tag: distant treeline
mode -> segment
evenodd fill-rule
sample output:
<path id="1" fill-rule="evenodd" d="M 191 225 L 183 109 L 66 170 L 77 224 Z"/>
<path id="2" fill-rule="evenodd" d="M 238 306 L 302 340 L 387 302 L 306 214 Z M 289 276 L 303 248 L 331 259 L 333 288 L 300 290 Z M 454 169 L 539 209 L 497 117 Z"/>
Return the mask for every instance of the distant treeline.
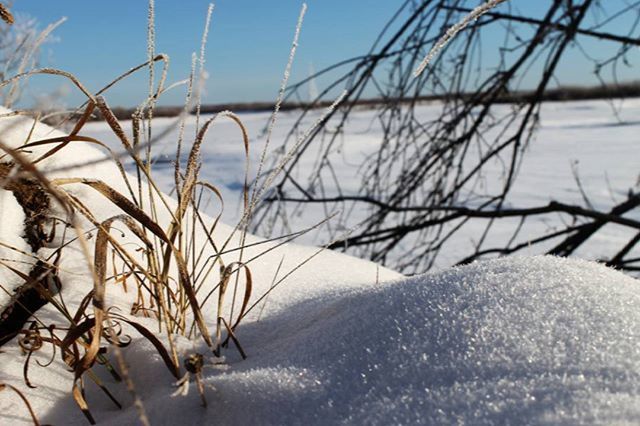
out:
<path id="1" fill-rule="evenodd" d="M 575 86 L 568 86 L 547 90 L 542 96 L 543 101 L 565 101 L 640 97 L 640 81 L 614 85 L 585 87 Z M 273 102 L 247 102 L 241 103 L 206 104 L 201 106 L 201 114 L 211 114 L 226 110 L 230 110 L 234 112 L 258 112 L 271 111 L 274 106 Z M 534 92 L 526 91 L 505 92 L 499 96 L 499 103 L 512 103 L 521 102 L 535 96 Z M 332 101 L 319 101 L 314 104 L 303 102 L 285 102 L 280 108 L 284 111 L 312 107 L 322 108 L 330 105 Z M 184 108 L 177 106 L 156 106 L 154 110 L 154 117 L 170 117 L 179 115 Z M 374 98 L 370 99 L 361 99 L 357 102 L 357 106 L 366 108 L 376 106 L 386 102 L 403 103 L 403 99 L 383 98 Z M 424 102 L 455 98 L 465 98 L 471 95 L 463 93 L 459 94 L 433 95 L 420 97 L 416 100 Z M 129 119 L 135 110 L 131 108 L 115 107 L 113 111 L 118 119 Z M 98 115 L 94 118 L 101 121 L 102 117 Z M 412 103 L 417 99 L 411 99 Z"/>

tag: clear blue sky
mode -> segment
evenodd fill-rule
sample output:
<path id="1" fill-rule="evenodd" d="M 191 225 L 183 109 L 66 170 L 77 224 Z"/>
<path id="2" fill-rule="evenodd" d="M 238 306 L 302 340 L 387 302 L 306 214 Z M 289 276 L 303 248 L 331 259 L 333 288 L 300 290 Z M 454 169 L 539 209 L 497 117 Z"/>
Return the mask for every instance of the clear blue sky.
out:
<path id="1" fill-rule="evenodd" d="M 292 0 L 217 0 L 215 6 L 207 51 L 206 68 L 210 75 L 204 101 L 209 103 L 271 100 L 275 98 L 288 56 L 294 28 L 302 1 Z M 59 40 L 46 46 L 45 64 L 72 72 L 90 89 L 95 91 L 123 71 L 144 61 L 146 57 L 146 34 L 147 0 L 117 0 L 103 1 L 69 0 L 62 1 L 16 0 L 12 9 L 19 17 L 22 12 L 36 18 L 42 27 L 64 16 L 69 19 L 54 33 Z M 308 8 L 291 81 L 306 77 L 311 63 L 317 70 L 343 59 L 365 53 L 381 28 L 403 1 L 399 0 L 307 0 Z M 170 82 L 183 79 L 188 75 L 192 51 L 198 51 L 207 8 L 209 1 L 156 0 L 157 51 L 167 53 L 171 59 Z M 143 71 L 139 77 L 123 82 L 109 93 L 108 99 L 112 105 L 130 106 L 139 103 L 146 94 L 146 75 Z M 564 84 L 587 84 L 592 81 L 587 63 L 577 54 L 569 57 L 559 76 Z M 520 14 L 539 16 L 546 8 L 549 0 L 511 0 L 511 4 Z M 52 77 L 35 77 L 31 89 L 36 92 L 64 81 L 53 83 Z M 165 104 L 180 104 L 184 91 L 178 90 L 163 99 Z M 587 42 L 593 56 L 602 55 L 607 44 Z M 75 105 L 84 99 L 73 91 L 67 98 L 68 105 Z M 623 77 L 629 79 L 637 78 L 638 69 L 624 71 Z M 620 4 L 623 0 L 607 0 L 604 5 Z"/>

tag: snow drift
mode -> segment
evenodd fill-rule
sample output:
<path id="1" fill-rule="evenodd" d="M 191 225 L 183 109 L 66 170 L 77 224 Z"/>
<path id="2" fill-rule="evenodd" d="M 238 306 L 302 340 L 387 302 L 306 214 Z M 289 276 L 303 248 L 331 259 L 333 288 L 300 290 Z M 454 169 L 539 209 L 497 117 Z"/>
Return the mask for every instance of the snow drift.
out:
<path id="1" fill-rule="evenodd" d="M 208 365 L 204 372 L 209 408 L 202 408 L 196 395 L 172 397 L 174 381 L 150 343 L 133 335 L 134 342 L 124 351 L 136 389 L 153 424 L 403 424 L 414 423 L 437 424 L 460 423 L 487 424 L 520 423 L 538 424 L 613 423 L 640 422 L 640 288 L 636 280 L 592 262 L 545 257 L 501 259 L 404 279 L 371 263 L 325 251 L 299 269 L 271 295 L 261 318 L 256 311 L 236 331 L 250 357 L 242 362 L 233 350 L 227 352 L 227 369 Z M 72 376 L 58 357 L 45 369 L 32 362 L 30 378 L 35 390 L 23 384 L 24 356 L 15 342 L 8 343 L 0 354 L 0 381 L 13 384 L 25 393 L 43 423 L 86 424 L 70 395 Z M 115 384 L 105 373 L 103 379 L 126 407 L 119 411 L 98 391 L 88 384 L 86 397 L 99 424 L 138 424 L 138 416 L 124 385 Z M 284 271 L 290 270 L 316 252 L 315 248 L 287 244 L 264 255 L 252 266 L 258 295 L 267 290 L 282 258 Z M 66 303 L 76 304 L 91 288 L 77 251 L 67 250 L 63 260 Z M 15 395 L 0 392 L 0 413 L 4 423 L 31 423 L 23 404 Z M 73 171 L 74 175 L 101 177 L 117 186 L 117 170 L 108 162 Z M 119 212 L 90 190 L 80 188 L 75 196 L 84 197 L 93 210 L 107 217 Z M 109 287 L 109 303 L 127 313 L 135 296 Z M 98 158 L 101 153 L 83 144 L 75 158 Z M 38 315 L 46 321 L 61 321 L 56 311 L 46 306 Z M 11 118 L 11 131 L 30 128 L 28 120 Z M 49 350 L 36 352 L 33 359 L 43 364 L 52 357 Z M 46 126 L 37 125 L 34 139 L 52 133 Z M 5 142 L 9 133 L 0 124 L 0 135 Z M 182 340 L 185 351 L 195 344 Z M 2 236 L 15 238 L 5 227 Z M 248 250 L 262 251 L 272 243 Z M 229 232 L 229 227 L 220 227 L 218 234 Z"/>
<path id="2" fill-rule="evenodd" d="M 640 422 L 640 415 L 639 282 L 593 262 L 546 257 L 504 259 L 485 262 L 372 287 L 367 285 L 342 291 L 330 291 L 244 327 L 243 340 L 253 351 L 248 361 L 233 363 L 228 372 L 209 371 L 206 381 L 218 390 L 210 392 L 211 408 L 203 411 L 192 398 L 167 399 L 166 377 L 154 378 L 152 366 L 136 380 L 147 383 L 142 390 L 153 424 L 177 424 L 186 420 L 192 424 L 456 424 L 603 424 Z M 111 424 L 136 424 L 135 413 L 129 411 L 110 419 Z M 142 346 L 132 349 L 132 362 L 144 360 L 146 350 Z M 47 420 L 60 422 L 65 412 L 55 411 Z"/>

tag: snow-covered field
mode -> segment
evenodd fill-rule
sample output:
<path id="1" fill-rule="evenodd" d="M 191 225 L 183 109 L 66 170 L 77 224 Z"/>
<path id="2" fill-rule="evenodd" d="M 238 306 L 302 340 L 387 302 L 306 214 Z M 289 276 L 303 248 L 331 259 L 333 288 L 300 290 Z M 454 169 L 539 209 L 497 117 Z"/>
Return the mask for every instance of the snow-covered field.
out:
<path id="1" fill-rule="evenodd" d="M 576 205 L 585 205 L 574 175 L 575 170 L 594 210 L 605 211 L 625 200 L 629 190 L 640 191 L 640 157 L 637 153 L 640 130 L 640 99 L 608 101 L 549 102 L 543 105 L 540 116 L 540 126 L 524 157 L 516 182 L 509 194 L 505 207 L 524 208 L 544 205 L 553 200 Z M 222 219 L 227 223 L 235 222 L 241 211 L 241 193 L 244 176 L 245 155 L 239 130 L 233 121 L 221 119 L 208 133 L 203 150 L 202 178 L 218 186 L 226 200 Z M 342 143 L 331 158 L 343 195 L 354 195 L 358 193 L 361 177 L 358 169 L 365 157 L 377 151 L 382 137 L 380 125 L 373 111 L 358 111 L 351 116 L 341 139 Z M 594 260 L 609 258 L 631 238 L 629 228 L 608 224 L 577 251 L 578 256 Z M 454 264 L 472 253 L 474 244 L 484 232 L 486 221 L 478 220 L 468 223 L 444 245 L 436 266 L 442 268 Z M 254 173 L 265 138 L 264 129 L 270 113 L 246 113 L 239 114 L 251 137 L 250 163 Z M 166 153 L 165 161 L 156 163 L 158 180 L 165 189 L 172 188 L 177 129 L 158 143 L 156 153 Z M 541 236 L 571 219 L 566 214 L 536 216 L 529 220 L 518 236 L 519 243 Z M 311 205 L 302 214 L 289 216 L 289 225 L 294 231 L 322 222 L 332 211 L 326 211 L 319 205 Z M 502 246 L 511 238 L 520 218 L 507 218 L 495 222 L 486 242 L 487 246 Z M 300 113 L 293 111 L 281 113 L 272 138 L 271 147 L 277 148 Z M 85 132 L 116 147 L 120 144 L 104 123 L 88 123 Z M 492 187 L 502 182 L 503 164 L 494 161 L 483 170 L 483 186 Z M 363 208 L 341 216 L 343 229 L 350 229 L 358 224 L 369 211 Z M 303 235 L 298 241 L 319 246 L 330 240 L 323 228 L 318 232 Z M 436 102 L 417 107 L 416 113 L 423 120 L 437 116 L 442 106 Z M 540 254 L 561 240 L 553 239 L 530 249 L 523 249 L 522 254 Z M 298 169 L 300 175 L 314 169 L 316 160 L 313 155 L 306 155 Z M 195 133 L 195 118 L 191 118 L 186 125 L 186 140 L 192 140 Z M 164 130 L 173 120 L 161 119 L 156 122 L 156 131 Z M 328 179 L 324 188 L 327 197 L 338 195 L 335 188 L 327 187 Z M 509 109 L 510 105 L 499 105 L 494 112 L 497 116 Z M 214 201 L 208 209 L 210 214 L 217 214 L 220 205 Z M 305 124 L 310 125 L 322 112 L 307 117 Z M 640 219 L 638 211 L 629 213 L 629 217 Z M 297 176 L 304 183 L 304 176 Z"/>
<path id="2" fill-rule="evenodd" d="M 208 364 L 203 372 L 209 408 L 202 408 L 193 383 L 190 395 L 172 397 L 174 380 L 151 345 L 131 331 L 133 343 L 123 351 L 137 390 L 152 424 L 452 424 L 613 424 L 640 423 L 640 282 L 592 262 L 548 257 L 520 257 L 489 261 L 408 278 L 374 264 L 325 250 L 293 273 L 270 296 L 263 310 L 256 309 L 236 331 L 249 357 L 244 361 L 230 348 L 225 368 Z M 581 177 L 594 206 L 608 206 L 635 184 L 639 173 L 633 148 L 637 145 L 639 100 L 626 101 L 620 116 L 630 123 L 615 125 L 602 102 L 550 103 L 543 109 L 542 128 L 525 161 L 518 186 L 513 193 L 519 206 L 537 205 L 554 197 L 577 202 L 581 200 L 571 175 L 570 160 L 579 160 Z M 57 353 L 52 364 L 41 368 L 52 358 L 49 348 L 34 353 L 29 372 L 32 389 L 23 382 L 24 355 L 14 340 L 0 351 L 0 383 L 10 383 L 25 393 L 43 424 L 83 424 L 87 422 L 70 396 L 73 377 Z M 220 185 L 227 205 L 223 219 L 232 225 L 237 218 L 245 158 L 238 130 L 223 121 L 210 134 L 203 153 L 202 177 Z M 318 252 L 314 247 L 286 244 L 260 257 L 252 265 L 255 296 L 264 294 L 275 280 Z M 138 415 L 125 385 L 114 382 L 101 368 L 94 369 L 123 403 L 124 409 L 118 411 L 90 381 L 86 385 L 86 397 L 99 424 L 138 424 Z M 65 249 L 60 269 L 65 302 L 73 307 L 93 288 L 77 245 Z M 374 149 L 375 132 L 364 134 L 372 119 L 365 111 L 353 118 L 342 154 L 348 164 Z M 27 424 L 31 421 L 21 399 L 6 390 L 0 393 L 0 424 Z M 54 176 L 98 177 L 125 192 L 112 163 L 58 172 Z M 91 190 L 77 185 L 71 189 L 101 220 L 122 212 Z M 39 165 L 44 171 L 104 155 L 93 148 L 75 143 L 68 148 L 73 155 L 51 158 Z M 30 123 L 4 118 L 0 120 L 0 141 L 15 147 L 23 142 Z M 107 287 L 107 303 L 128 314 L 136 296 L 115 285 Z M 253 159 L 258 155 L 265 114 L 242 115 L 252 137 Z M 82 133 L 116 144 L 102 123 L 90 123 Z M 65 323 L 58 312 L 49 305 L 37 314 L 46 323 Z M 357 190 L 356 166 L 341 168 L 341 181 Z M 178 340 L 184 354 L 207 351 L 203 344 Z M 10 194 L 2 190 L 2 219 L 16 208 Z M 284 114 L 273 138 L 276 142 L 295 116 Z M 159 164 L 158 177 L 168 186 L 174 169 Z M 617 229 L 611 229 L 598 244 L 618 244 Z M 247 249 L 247 258 L 275 246 L 273 242 Z M 19 226 L 3 227 L 1 236 L 14 239 Z M 33 137 L 42 138 L 56 134 L 39 125 Z M 231 229 L 219 225 L 213 239 L 224 239 Z M 154 320 L 134 318 L 153 330 Z M 318 218 L 304 217 L 299 228 Z M 54 248 L 43 248 L 37 255 L 44 256 Z M 261 238 L 250 236 L 247 243 L 259 242 Z M 161 130 L 164 119 L 156 122 L 156 131 Z M 176 147 L 166 146 L 170 157 Z M 620 193 L 609 191 L 607 181 Z M 195 133 L 193 121 L 186 131 Z M 166 226 L 169 217 L 158 218 Z"/>

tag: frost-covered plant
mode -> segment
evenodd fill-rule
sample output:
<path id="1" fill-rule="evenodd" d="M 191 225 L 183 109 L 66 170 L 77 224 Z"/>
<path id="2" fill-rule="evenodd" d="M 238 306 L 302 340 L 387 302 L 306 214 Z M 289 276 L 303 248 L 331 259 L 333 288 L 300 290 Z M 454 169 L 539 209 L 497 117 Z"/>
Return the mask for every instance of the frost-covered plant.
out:
<path id="1" fill-rule="evenodd" d="M 461 31 L 466 28 L 469 24 L 501 3 L 502 3 L 508 0 L 487 0 L 486 3 L 482 4 L 474 9 L 468 14 L 464 16 L 462 20 L 449 28 L 445 33 L 435 44 L 415 70 L 414 73 L 414 77 L 418 77 L 424 70 L 435 56 Z"/>
<path id="2" fill-rule="evenodd" d="M 0 28 L 0 82 L 11 76 L 22 73 L 37 67 L 40 61 L 40 55 L 43 44 L 53 42 L 55 38 L 52 33 L 58 27 L 65 22 L 66 17 L 46 26 L 43 30 L 39 29 L 38 21 L 34 18 L 21 14 L 14 18 L 9 11 L 9 6 L 2 6 Z M 25 82 L 16 80 L 0 92 L 0 101 L 5 107 L 12 108 L 19 99 L 24 87 L 20 86 Z"/>

